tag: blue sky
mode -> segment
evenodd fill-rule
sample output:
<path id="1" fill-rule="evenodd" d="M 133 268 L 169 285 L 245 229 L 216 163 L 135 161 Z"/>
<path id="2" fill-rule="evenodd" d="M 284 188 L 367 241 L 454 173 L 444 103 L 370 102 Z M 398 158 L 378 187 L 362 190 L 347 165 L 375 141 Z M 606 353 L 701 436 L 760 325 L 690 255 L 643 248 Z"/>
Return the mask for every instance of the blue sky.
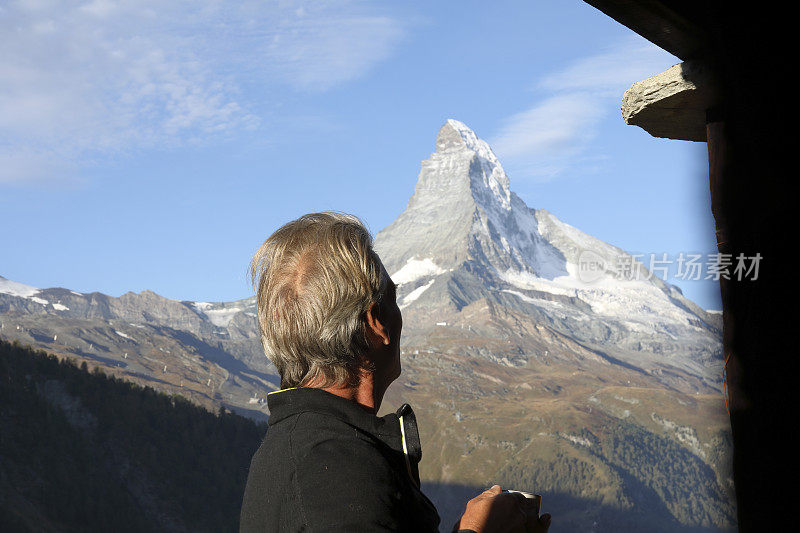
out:
<path id="1" fill-rule="evenodd" d="M 581 1 L 304 2 L 99 0 L 68 2 L 28 0 L 0 4 L 0 276 L 39 287 L 59 286 L 114 295 L 149 289 L 171 298 L 210 301 L 238 299 L 252 294 L 245 275 L 249 258 L 265 237 L 281 224 L 311 210 L 333 209 L 358 214 L 376 233 L 401 213 L 413 191 L 420 164 L 435 148 L 435 134 L 447 118 L 462 120 L 493 146 L 510 178 L 512 188 L 533 208 L 545 208 L 577 228 L 633 253 L 712 253 L 714 228 L 709 208 L 705 144 L 657 139 L 621 120 L 619 109 L 623 92 L 634 82 L 664 70 L 679 61 Z M 675 281 L 688 296 L 706 308 L 720 308 L 717 285 L 710 281 Z"/>

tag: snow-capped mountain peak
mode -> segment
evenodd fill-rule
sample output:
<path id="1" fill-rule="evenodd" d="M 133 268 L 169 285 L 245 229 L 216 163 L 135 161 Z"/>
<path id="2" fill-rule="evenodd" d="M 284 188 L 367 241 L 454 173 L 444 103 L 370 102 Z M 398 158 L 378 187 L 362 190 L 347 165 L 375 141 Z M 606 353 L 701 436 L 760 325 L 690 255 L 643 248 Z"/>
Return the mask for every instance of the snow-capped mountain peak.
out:
<path id="1" fill-rule="evenodd" d="M 466 261 L 478 261 L 499 271 L 515 270 L 550 278 L 566 273 L 563 257 L 541 237 L 535 213 L 511 190 L 508 177 L 491 147 L 463 123 L 450 118 L 439 130 L 436 140 L 437 151 L 423 162 L 415 190 L 406 209 L 395 222 L 377 235 L 376 245 L 390 273 L 400 272 L 415 262 L 429 261 L 443 272 L 451 270 Z"/>
<path id="2" fill-rule="evenodd" d="M 435 153 L 423 162 L 413 196 L 397 219 L 375 237 L 375 248 L 398 286 L 399 305 L 411 316 L 425 322 L 430 313 L 456 312 L 482 299 L 533 316 L 566 335 L 597 346 L 611 338 L 628 352 L 622 358 L 635 351 L 640 362 L 654 355 L 642 355 L 639 350 L 682 353 L 673 363 L 695 373 L 703 361 L 713 360 L 719 345 L 718 334 L 707 314 L 670 285 L 656 277 L 626 252 L 568 225 L 544 209 L 534 210 L 509 189 L 509 179 L 489 145 L 463 123 L 450 119 L 438 131 Z M 634 277 L 620 278 L 616 266 L 628 260 Z M 587 258 L 594 269 L 586 276 Z"/>
<path id="3" fill-rule="evenodd" d="M 465 157 L 471 160 L 472 165 L 478 165 L 480 170 L 471 168 L 469 185 L 475 199 L 484 203 L 495 203 L 507 210 L 511 208 L 511 192 L 509 186 L 509 180 L 497 157 L 486 142 L 481 139 L 467 126 L 462 122 L 449 118 L 439 131 L 436 143 L 437 150 L 430 160 L 438 160 L 446 164 L 454 158 Z"/>
<path id="4" fill-rule="evenodd" d="M 462 122 L 452 119 L 448 119 L 445 124 L 441 127 L 437 136 L 437 152 L 442 153 L 452 150 L 466 148 L 473 151 L 479 156 L 493 163 L 500 163 L 488 144 L 477 136 L 472 129 Z"/>

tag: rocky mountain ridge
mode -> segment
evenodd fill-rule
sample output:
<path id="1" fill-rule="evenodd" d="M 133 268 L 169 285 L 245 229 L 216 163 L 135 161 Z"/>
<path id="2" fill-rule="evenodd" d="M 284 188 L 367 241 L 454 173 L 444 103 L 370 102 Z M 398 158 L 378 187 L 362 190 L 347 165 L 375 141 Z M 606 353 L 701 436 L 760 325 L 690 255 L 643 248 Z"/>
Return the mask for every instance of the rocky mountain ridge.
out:
<path id="1" fill-rule="evenodd" d="M 42 348 L 56 354 L 79 359 L 108 368 L 128 378 L 164 391 L 181 393 L 213 410 L 221 404 L 249 416 L 262 419 L 266 417 L 265 394 L 278 387 L 277 371 L 263 355 L 258 337 L 254 298 L 231 302 L 210 303 L 170 300 L 151 291 L 131 292 L 115 297 L 96 292 L 84 294 L 61 288 L 39 289 L 0 277 L 0 335 Z"/>

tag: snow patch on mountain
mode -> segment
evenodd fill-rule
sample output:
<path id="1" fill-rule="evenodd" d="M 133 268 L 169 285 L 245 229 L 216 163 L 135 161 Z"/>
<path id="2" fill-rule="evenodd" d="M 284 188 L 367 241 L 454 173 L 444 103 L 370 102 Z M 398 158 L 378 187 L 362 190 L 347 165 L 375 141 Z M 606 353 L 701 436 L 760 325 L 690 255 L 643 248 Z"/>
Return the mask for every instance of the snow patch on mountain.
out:
<path id="1" fill-rule="evenodd" d="M 571 278 L 564 276 L 551 280 L 544 279 L 530 272 L 509 269 L 503 272 L 499 271 L 496 272 L 500 279 L 511 285 L 524 290 L 532 290 L 573 297 L 576 295 L 576 287 L 570 282 Z"/>
<path id="2" fill-rule="evenodd" d="M 191 306 L 195 308 L 197 310 L 201 312 L 205 312 L 206 310 L 212 308 L 213 304 L 209 302 L 191 302 Z"/>
<path id="3" fill-rule="evenodd" d="M 219 327 L 227 327 L 235 315 L 243 309 L 236 307 L 238 308 L 233 308 L 210 310 L 205 311 L 206 315 L 213 324 Z"/>
<path id="4" fill-rule="evenodd" d="M 561 303 L 541 298 L 537 298 L 531 297 L 520 292 L 515 290 L 503 289 L 502 291 L 513 295 L 528 303 L 542 307 L 550 307 L 559 309 L 563 309 L 566 307 Z"/>
<path id="5" fill-rule="evenodd" d="M 405 265 L 391 276 L 392 280 L 398 285 L 402 285 L 424 277 L 441 274 L 445 272 L 446 270 L 438 266 L 432 259 L 428 258 L 420 259 L 412 258 L 407 261 Z"/>
<path id="6" fill-rule="evenodd" d="M 427 283 L 415 289 L 410 293 L 404 297 L 400 306 L 398 306 L 402 309 L 410 304 L 421 296 L 421 295 L 436 281 L 432 279 Z"/>
<path id="7" fill-rule="evenodd" d="M 227 328 L 230 323 L 236 314 L 243 312 L 252 307 L 250 299 L 241 302 L 245 303 L 246 307 L 237 306 L 229 307 L 222 303 L 200 302 L 184 302 L 192 307 L 198 312 L 203 315 L 213 324 L 218 327 Z M 251 313 L 245 313 L 249 316 L 256 316 Z"/>
<path id="8" fill-rule="evenodd" d="M 44 298 L 40 297 L 43 292 L 41 289 L 21 283 L 12 281 L 0 276 L 0 294 L 5 294 L 26 299 L 38 304 L 45 306 L 51 305 L 56 311 L 68 311 L 69 307 L 58 302 L 53 303 Z"/>
<path id="9" fill-rule="evenodd" d="M 35 287 L 12 281 L 2 277 L 0 277 L 0 293 L 8 294 L 14 296 L 25 298 L 29 298 L 40 292 L 40 289 Z M 45 302 L 45 304 L 49 302 Z"/>
<path id="10" fill-rule="evenodd" d="M 647 321 L 650 325 L 654 322 L 672 322 L 690 326 L 693 315 L 681 307 L 675 305 L 660 288 L 645 280 L 620 280 L 609 276 L 605 276 L 591 283 L 582 282 L 577 275 L 577 265 L 567 264 L 570 275 L 558 277 L 552 280 L 543 279 L 531 273 L 512 270 L 497 273 L 502 280 L 513 286 L 524 290 L 542 292 L 576 298 L 588 304 L 595 315 L 613 318 L 624 318 L 629 320 L 635 317 L 635 321 Z M 521 297 L 525 296 L 517 291 L 506 290 Z"/>

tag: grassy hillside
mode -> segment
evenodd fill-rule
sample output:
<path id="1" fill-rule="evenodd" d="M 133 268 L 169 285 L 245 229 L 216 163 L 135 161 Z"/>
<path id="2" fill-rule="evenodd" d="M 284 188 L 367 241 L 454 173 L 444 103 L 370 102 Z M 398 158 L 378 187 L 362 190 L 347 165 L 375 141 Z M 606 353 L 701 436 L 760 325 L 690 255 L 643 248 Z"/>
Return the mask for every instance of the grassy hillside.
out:
<path id="1" fill-rule="evenodd" d="M 463 509 L 464 498 L 494 483 L 542 494 L 544 511 L 554 514 L 552 532 L 727 532 L 735 529 L 736 515 L 730 471 L 730 429 L 721 394 L 682 393 L 658 383 L 655 379 L 616 365 L 591 366 L 590 362 L 529 361 L 525 366 L 510 367 L 442 351 L 408 353 L 414 364 L 405 366 L 404 376 L 388 390 L 385 411 L 406 401 L 416 408 L 424 452 L 420 472 L 425 486 L 447 524 Z"/>
<path id="2" fill-rule="evenodd" d="M 266 426 L 227 412 L 213 414 L 178 396 L 169 396 L 93 371 L 29 348 L 0 340 L 0 531 L 237 531 L 238 515 L 250 459 L 266 431 Z"/>

